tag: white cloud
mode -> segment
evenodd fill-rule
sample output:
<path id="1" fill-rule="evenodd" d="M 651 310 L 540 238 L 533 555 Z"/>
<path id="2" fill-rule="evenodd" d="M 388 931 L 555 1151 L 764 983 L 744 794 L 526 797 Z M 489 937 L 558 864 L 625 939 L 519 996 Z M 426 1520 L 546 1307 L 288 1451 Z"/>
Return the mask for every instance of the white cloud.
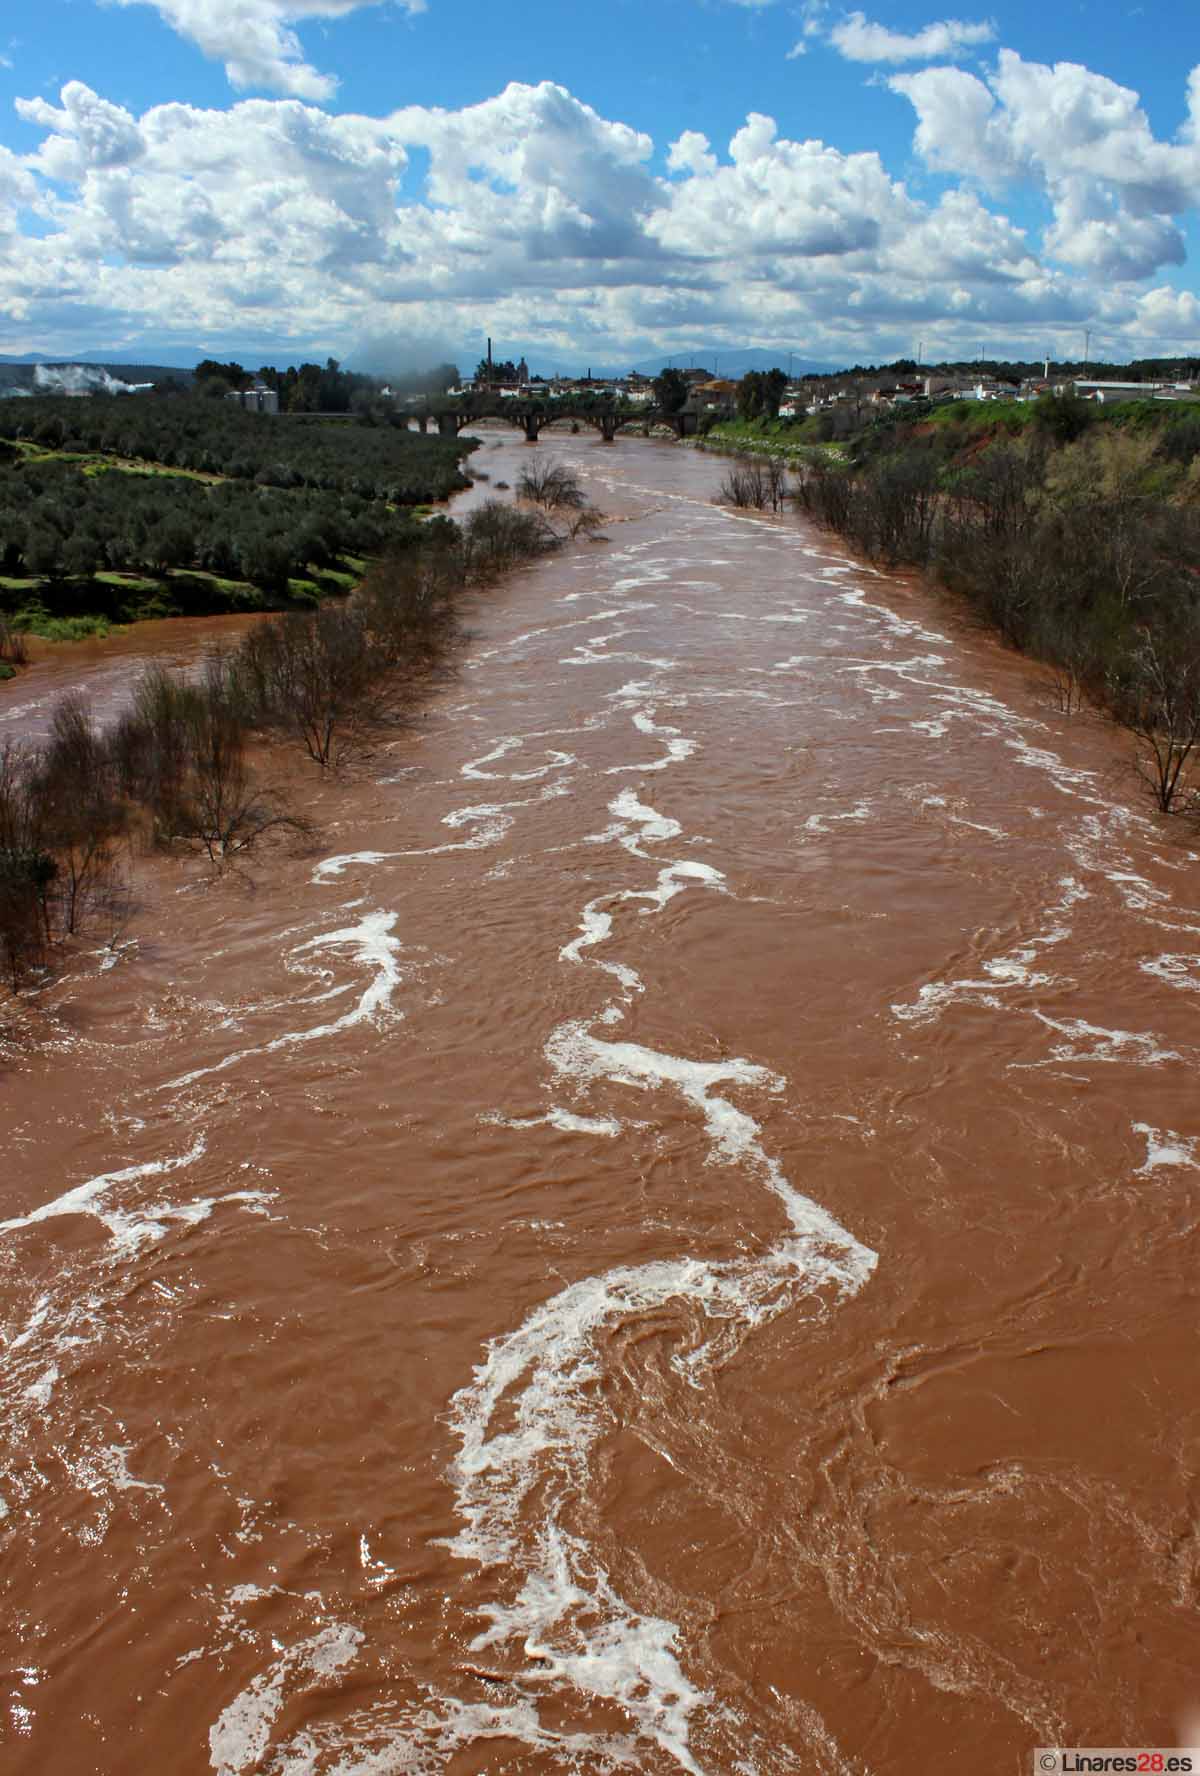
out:
<path id="1" fill-rule="evenodd" d="M 0 304 L 11 349 L 30 339 L 65 350 L 138 338 L 241 349 L 253 338 L 295 338 L 298 351 L 346 353 L 356 340 L 418 339 L 539 341 L 548 367 L 713 344 L 789 341 L 836 362 L 885 357 L 934 337 L 942 351 L 1048 340 L 1083 316 L 1140 342 L 1194 332 L 1193 309 L 1173 292 L 1130 289 L 1148 268 L 1180 258 L 1175 206 L 1195 192 L 1196 139 L 1156 144 L 1132 96 L 1080 70 L 1043 70 L 1003 58 L 990 83 L 946 67 L 891 80 L 917 107 L 919 152 L 958 182 L 932 203 L 919 200 L 875 153 L 845 153 L 821 141 L 788 139 L 769 117 L 752 113 L 724 146 L 691 129 L 668 145 L 662 177 L 652 171 L 653 141 L 553 84 L 511 85 L 482 103 L 455 110 L 413 105 L 385 117 L 331 114 L 295 98 L 247 98 L 218 111 L 167 103 L 137 116 L 73 81 L 58 101 L 22 100 L 20 114 L 44 133 L 36 153 L 0 156 Z M 1040 242 L 975 187 L 1001 192 L 1009 180 L 1040 182 L 1054 200 L 1054 223 Z M 411 156 L 421 150 L 422 184 L 413 186 Z"/>
<path id="2" fill-rule="evenodd" d="M 910 61 L 954 58 L 964 50 L 993 41 L 996 35 L 995 25 L 990 21 L 974 22 L 952 19 L 929 24 L 916 33 L 907 35 L 868 20 L 862 11 L 853 11 L 829 30 L 829 41 L 844 58 L 857 62 L 897 64 Z"/>
<path id="3" fill-rule="evenodd" d="M 238 90 L 255 87 L 315 100 L 329 100 L 337 90 L 337 78 L 320 72 L 303 59 L 303 49 L 292 25 L 306 20 L 341 18 L 379 0 L 115 0 L 123 6 L 152 4 L 168 26 L 198 47 L 208 58 L 223 62 L 228 80 Z M 425 0 L 395 0 L 407 13 L 424 12 Z"/>
<path id="4" fill-rule="evenodd" d="M 669 164 L 678 169 L 684 144 L 691 157 L 691 177 L 673 189 L 670 201 L 648 223 L 649 230 L 663 245 L 683 256 L 724 260 L 751 255 L 842 256 L 877 246 L 886 231 L 915 218 L 916 212 L 901 187 L 891 181 L 875 153 L 845 155 L 823 143 L 779 141 L 773 119 L 753 113 L 729 143 L 730 165 L 718 166 L 702 137 L 684 137 L 673 147 Z"/>
<path id="5" fill-rule="evenodd" d="M 717 170 L 718 161 L 711 151 L 708 137 L 701 133 L 689 130 L 684 132 L 668 149 L 668 165 L 670 172 L 712 175 Z"/>
<path id="6" fill-rule="evenodd" d="M 136 122 L 128 111 L 101 98 L 82 82 L 71 81 L 61 91 L 62 108 L 58 110 L 42 99 L 15 101 L 17 113 L 26 120 L 51 131 L 49 141 L 34 162 L 38 170 L 58 179 L 73 180 L 90 168 L 111 168 L 125 165 L 140 157 L 145 147 Z"/>
<path id="7" fill-rule="evenodd" d="M 1012 181 L 1028 181 L 1046 192 L 1055 215 L 1045 240 L 1046 250 L 1059 261 L 1104 278 L 1143 279 L 1164 263 L 1183 263 L 1183 239 L 1171 218 L 1195 207 L 1200 196 L 1200 145 L 1195 126 L 1200 110 L 1200 81 L 1195 70 L 1189 82 L 1190 122 L 1184 141 L 1172 144 L 1156 140 L 1136 93 L 1077 64 L 1041 65 L 1002 49 L 994 72 L 986 82 L 960 69 L 940 68 L 891 77 L 889 87 L 910 99 L 919 117 L 913 145 L 931 169 L 975 178 L 996 192 Z"/>

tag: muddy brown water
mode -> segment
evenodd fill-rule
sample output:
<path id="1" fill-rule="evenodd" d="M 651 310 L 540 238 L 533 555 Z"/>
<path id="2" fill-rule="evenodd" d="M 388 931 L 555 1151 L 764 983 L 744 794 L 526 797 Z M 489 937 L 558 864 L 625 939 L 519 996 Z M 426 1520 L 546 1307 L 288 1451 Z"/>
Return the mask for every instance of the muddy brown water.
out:
<path id="1" fill-rule="evenodd" d="M 1195 1302 L 1200 1133 L 1200 857 L 1137 801 L 1119 735 L 1049 707 L 1039 671 L 970 631 L 921 586 L 868 571 L 810 529 L 715 508 L 721 463 L 668 445 L 578 437 L 553 443 L 615 519 L 607 539 L 538 566 L 478 601 L 457 678 L 348 782 L 313 794 L 323 851 L 214 884 L 192 863 L 145 870 L 140 913 L 115 945 L 82 943 L 65 979 L 30 1002 L 34 1046 L 5 1050 L 0 1201 L 4 1769 L 25 1772 L 382 1776 L 392 1772 L 900 1772 L 1025 1769 L 1035 1744 L 1177 1744 L 1198 1695 Z M 514 482 L 526 447 L 492 437 L 474 464 Z"/>

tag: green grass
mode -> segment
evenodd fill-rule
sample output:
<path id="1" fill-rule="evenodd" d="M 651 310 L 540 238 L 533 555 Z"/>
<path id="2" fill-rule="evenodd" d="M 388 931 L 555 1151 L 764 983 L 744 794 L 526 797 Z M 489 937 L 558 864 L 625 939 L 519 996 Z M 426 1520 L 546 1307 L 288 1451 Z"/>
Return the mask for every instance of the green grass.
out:
<path id="1" fill-rule="evenodd" d="M 16 448 L 24 453 L 27 464 L 31 467 L 54 463 L 63 463 L 78 467 L 85 476 L 91 477 L 110 472 L 146 477 L 180 478 L 212 485 L 228 478 L 218 474 L 156 463 L 135 461 L 93 451 L 75 452 L 41 446 L 25 440 L 15 440 Z"/>
<path id="2" fill-rule="evenodd" d="M 731 420 L 718 423 L 699 439 L 700 443 L 712 448 L 798 460 L 816 448 L 840 458 L 842 452 L 838 445 L 821 442 L 814 419 L 809 417 L 804 420 Z"/>
<path id="3" fill-rule="evenodd" d="M 145 576 L 113 570 L 100 570 L 93 576 L 98 583 L 115 587 L 121 590 L 132 592 L 153 592 L 159 587 L 159 580 Z"/>
<path id="4" fill-rule="evenodd" d="M 228 479 L 214 473 L 152 463 L 141 463 L 99 455 L 78 459 L 84 462 L 83 474 L 91 476 L 109 472 L 135 475 L 185 479 L 211 485 Z"/>
<path id="5" fill-rule="evenodd" d="M 295 608 L 313 608 L 329 597 L 344 596 L 359 583 L 369 562 L 363 557 L 345 557 L 340 567 L 317 570 L 289 579 L 286 594 L 272 593 L 247 581 L 228 578 L 202 569 L 174 568 L 159 576 L 102 569 L 89 579 L 51 581 L 48 577 L 0 576 L 0 611 L 14 627 L 50 640 L 76 640 L 107 634 L 114 625 L 184 616 L 232 615 Z"/>
<path id="6" fill-rule="evenodd" d="M 90 639 L 101 639 L 109 634 L 113 625 L 107 617 L 100 615 L 86 615 L 67 617 L 54 616 L 46 611 L 43 605 L 23 607 L 10 619 L 13 629 L 51 641 L 75 642 Z"/>
<path id="7" fill-rule="evenodd" d="M 1003 431 L 1014 434 L 1025 430 L 1035 419 L 1035 404 L 1031 401 L 1013 401 L 1009 402 L 951 399 L 935 405 L 925 417 L 925 422 L 937 427 L 958 429 L 965 433 L 994 432 Z"/>

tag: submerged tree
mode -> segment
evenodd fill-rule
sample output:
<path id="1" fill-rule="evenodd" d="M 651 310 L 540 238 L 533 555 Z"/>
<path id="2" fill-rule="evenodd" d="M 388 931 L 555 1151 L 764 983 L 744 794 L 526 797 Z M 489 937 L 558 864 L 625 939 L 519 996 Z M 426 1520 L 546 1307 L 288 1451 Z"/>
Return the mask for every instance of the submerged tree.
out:
<path id="1" fill-rule="evenodd" d="M 1194 782 L 1194 765 L 1200 743 L 1200 647 L 1196 636 L 1172 649 L 1148 633 L 1140 644 L 1117 704 L 1118 717 L 1140 743 L 1134 766 L 1162 813 L 1200 811 L 1200 790 Z"/>

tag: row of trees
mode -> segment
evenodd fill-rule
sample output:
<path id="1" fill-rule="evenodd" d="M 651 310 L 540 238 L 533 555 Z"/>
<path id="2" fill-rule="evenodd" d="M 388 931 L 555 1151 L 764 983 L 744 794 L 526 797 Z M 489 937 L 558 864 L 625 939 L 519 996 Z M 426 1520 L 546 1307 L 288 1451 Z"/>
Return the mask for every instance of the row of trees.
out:
<path id="1" fill-rule="evenodd" d="M 1019 435 L 998 435 L 955 458 L 928 432 L 893 437 L 892 446 L 845 466 L 814 455 L 797 488 L 796 501 L 815 520 L 840 532 L 868 557 L 925 565 L 1010 644 L 1049 663 L 1064 710 L 1091 699 L 1138 738 L 1137 765 L 1159 810 L 1200 815 L 1200 634 L 1200 456 L 1188 460 L 1170 426 L 1146 431 L 1104 423 L 1072 436 L 1074 415 L 1053 408 Z"/>
<path id="2" fill-rule="evenodd" d="M 331 356 L 324 366 L 306 363 L 280 371 L 273 366 L 264 366 L 252 374 L 234 360 L 226 363 L 207 359 L 198 364 L 194 373 L 194 388 L 199 395 L 217 399 L 232 391 L 244 390 L 257 380 L 278 393 L 280 411 L 295 413 L 347 413 L 353 411 L 357 403 L 371 400 L 377 388 L 375 378 L 342 370 L 338 361 Z"/>
<path id="3" fill-rule="evenodd" d="M 247 581 L 276 597 L 287 595 L 289 578 L 335 566 L 346 554 L 373 555 L 417 541 L 422 527 L 413 517 L 352 493 L 284 492 L 262 483 L 229 482 L 212 485 L 176 475 L 144 475 L 116 471 L 88 474 L 61 460 L 0 465 L 0 572 L 9 577 L 34 576 L 55 580 L 88 579 L 102 569 L 156 575 L 178 568 L 200 569 L 225 578 Z M 15 586 L 4 594 L 16 609 L 24 594 Z"/>
<path id="4" fill-rule="evenodd" d="M 781 369 L 775 368 L 764 372 L 752 371 L 743 376 L 739 383 L 737 400 L 739 418 L 744 420 L 763 419 L 776 420 L 787 383 L 787 377 Z"/>
<path id="5" fill-rule="evenodd" d="M 278 791 L 256 779 L 247 757 L 250 742 L 274 735 L 291 739 L 324 771 L 335 765 L 379 723 L 403 717 L 454 639 L 459 595 L 561 545 L 567 533 L 542 513 L 492 501 L 473 511 L 460 527 L 446 522 L 431 529 L 425 548 L 385 554 L 350 599 L 256 623 L 234 650 L 210 652 L 196 677 L 152 668 L 141 677 L 128 711 L 109 730 L 99 730 L 83 698 L 72 695 L 56 706 L 49 741 L 41 748 L 0 747 L 0 967 L 13 988 L 90 918 L 103 917 L 115 933 L 129 906 L 120 863 L 127 848 L 137 844 L 199 850 L 217 865 L 241 858 L 266 837 L 307 840 L 311 824 Z"/>
<path id="6" fill-rule="evenodd" d="M 407 506 L 439 500 L 469 485 L 460 465 L 474 443 L 409 432 L 405 426 L 308 421 L 253 414 L 227 401 L 162 401 L 150 396 L 131 396 L 109 401 L 50 398 L 0 402 L 0 438 L 31 442 L 48 450 L 112 456 L 286 488 L 307 488 Z"/>

